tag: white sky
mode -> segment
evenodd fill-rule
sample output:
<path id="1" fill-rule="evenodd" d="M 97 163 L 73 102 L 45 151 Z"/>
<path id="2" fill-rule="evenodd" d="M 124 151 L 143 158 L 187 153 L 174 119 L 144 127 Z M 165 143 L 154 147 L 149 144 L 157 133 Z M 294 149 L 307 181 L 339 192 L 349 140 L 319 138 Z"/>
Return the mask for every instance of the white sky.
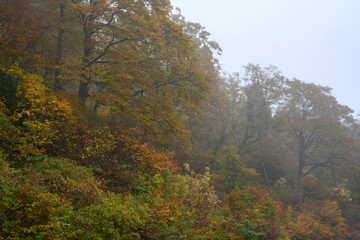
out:
<path id="1" fill-rule="evenodd" d="M 211 39 L 217 41 L 223 49 L 223 55 L 219 58 L 225 72 L 243 71 L 241 67 L 249 63 L 259 64 L 263 66 L 270 65 L 276 66 L 289 78 L 295 77 L 302 81 L 311 82 L 333 88 L 333 93 L 341 104 L 347 105 L 360 114 L 360 0 L 221 0 L 171 0 L 174 7 L 179 7 L 187 21 L 197 22 L 204 26 L 211 34 Z"/>

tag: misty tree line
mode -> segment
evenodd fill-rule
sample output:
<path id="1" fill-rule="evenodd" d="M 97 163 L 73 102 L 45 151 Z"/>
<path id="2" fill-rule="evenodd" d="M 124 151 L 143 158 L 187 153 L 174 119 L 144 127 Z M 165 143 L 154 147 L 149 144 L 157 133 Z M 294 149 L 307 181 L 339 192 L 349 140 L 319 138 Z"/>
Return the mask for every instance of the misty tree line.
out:
<path id="1" fill-rule="evenodd" d="M 221 73 L 221 65 L 216 56 L 223 51 L 201 24 L 186 21 L 180 10 L 174 10 L 169 0 L 0 0 L 0 144 L 0 171 L 4 177 L 0 179 L 0 237 L 79 239 L 156 239 L 330 239 L 350 237 L 347 227 L 359 227 L 360 217 L 356 210 L 360 208 L 359 124 L 349 107 L 339 104 L 329 88 L 289 78 L 273 66 L 264 67 L 250 63 L 237 73 L 227 74 Z"/>
<path id="2" fill-rule="evenodd" d="M 306 196 L 304 192 L 305 184 L 304 179 L 308 176 L 315 177 L 334 188 L 346 183 L 354 192 L 358 191 L 358 121 L 352 116 L 353 111 L 349 107 L 339 104 L 335 97 L 331 95 L 331 89 L 311 83 L 306 83 L 296 79 L 288 79 L 275 67 L 261 67 L 257 65 L 250 64 L 245 67 L 242 74 L 236 73 L 223 78 L 218 90 L 211 92 L 210 100 L 199 116 L 198 127 L 203 128 L 197 131 L 193 138 L 195 142 L 202 150 L 215 152 L 224 146 L 229 145 L 236 146 L 241 155 L 260 173 L 269 191 L 279 179 L 285 176 L 296 190 L 296 203 L 302 203 Z"/>

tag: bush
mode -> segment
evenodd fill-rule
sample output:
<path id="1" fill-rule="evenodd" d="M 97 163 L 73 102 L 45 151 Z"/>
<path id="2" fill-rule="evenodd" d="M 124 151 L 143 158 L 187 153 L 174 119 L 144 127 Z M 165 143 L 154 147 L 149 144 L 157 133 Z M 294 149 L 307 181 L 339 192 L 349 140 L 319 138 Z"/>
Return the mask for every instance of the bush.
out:
<path id="1" fill-rule="evenodd" d="M 289 214 L 292 215 L 292 220 L 288 222 L 287 228 L 290 236 L 294 239 L 302 240 L 309 239 L 315 240 L 330 239 L 345 239 L 347 234 L 346 225 L 345 227 L 344 219 L 341 215 L 341 212 L 337 205 L 335 201 L 327 201 L 322 202 L 322 201 L 310 203 L 303 204 L 298 212 L 293 213 Z"/>
<path id="2" fill-rule="evenodd" d="M 0 239 L 70 239 L 72 232 L 72 226 L 73 210 L 70 204 L 62 198 L 56 194 L 47 192 L 28 184 L 21 179 L 18 172 L 8 167 L 6 163 L 0 160 Z"/>
<path id="3" fill-rule="evenodd" d="M 100 181 L 94 177 L 91 169 L 84 167 L 76 166 L 68 160 L 64 159 L 50 158 L 46 156 L 40 156 L 38 157 L 33 157 L 28 160 L 32 163 L 24 172 L 28 182 L 32 185 L 45 187 L 50 193 L 56 193 L 63 198 L 70 200 L 73 205 L 77 208 L 87 206 L 93 203 L 98 199 L 106 194 L 102 190 L 102 185 Z"/>
<path id="4" fill-rule="evenodd" d="M 77 227 L 76 234 L 78 239 L 112 239 L 117 240 L 126 239 L 140 239 L 141 237 L 142 230 L 149 217 L 147 213 L 148 209 L 146 205 L 141 203 L 130 195 L 126 196 L 111 194 L 109 197 L 103 198 L 97 203 L 81 210 L 77 215 L 75 223 Z"/>

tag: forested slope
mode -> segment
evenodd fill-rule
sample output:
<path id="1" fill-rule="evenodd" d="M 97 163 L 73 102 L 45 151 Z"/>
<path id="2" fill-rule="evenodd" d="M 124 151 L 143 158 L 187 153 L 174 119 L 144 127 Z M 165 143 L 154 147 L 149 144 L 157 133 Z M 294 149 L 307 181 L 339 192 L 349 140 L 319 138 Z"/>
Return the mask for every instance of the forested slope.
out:
<path id="1" fill-rule="evenodd" d="M 168 0 L 0 0 L 0 239 L 359 239 L 360 217 L 360 181 L 359 124 L 350 108 L 339 104 L 329 88 L 286 77 L 274 66 L 264 67 L 251 63 L 233 74 L 221 74 L 221 65 L 215 57 L 222 52 L 220 46 L 209 38 L 210 34 L 200 24 L 187 22 L 179 10 L 175 11 Z"/>

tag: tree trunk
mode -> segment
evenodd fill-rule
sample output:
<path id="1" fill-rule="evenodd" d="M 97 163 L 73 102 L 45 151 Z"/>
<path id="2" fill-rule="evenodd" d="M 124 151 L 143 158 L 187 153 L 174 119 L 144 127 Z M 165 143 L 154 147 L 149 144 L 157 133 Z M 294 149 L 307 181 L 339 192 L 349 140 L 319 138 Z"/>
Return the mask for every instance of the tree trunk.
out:
<path id="1" fill-rule="evenodd" d="M 335 171 L 333 167 L 330 167 L 330 169 L 332 177 L 333 182 L 335 187 L 336 187 L 337 189 L 338 185 L 336 177 Z"/>
<path id="2" fill-rule="evenodd" d="M 265 159 L 263 152 L 262 140 L 261 142 L 261 140 L 259 141 L 260 147 L 260 151 L 262 167 L 263 174 L 265 181 L 269 194 L 271 193 L 271 188 L 270 183 L 267 172 L 266 168 Z"/>
<path id="3" fill-rule="evenodd" d="M 81 80 L 79 86 L 79 95 L 80 101 L 83 107 L 85 107 L 86 102 L 87 98 L 89 95 L 89 85 L 90 79 L 91 77 L 87 74 L 82 73 L 84 74 L 81 74 Z M 84 72 L 90 71 L 89 70 L 90 65 L 89 60 L 91 55 L 90 40 L 91 37 L 88 34 L 85 27 L 84 26 L 85 31 L 84 35 L 85 35 L 84 43 L 83 58 L 82 63 Z"/>
<path id="4" fill-rule="evenodd" d="M 85 106 L 87 98 L 89 95 L 88 91 L 89 89 L 88 84 L 89 86 L 88 78 L 85 76 L 83 76 L 83 79 L 85 80 L 80 81 L 79 88 L 79 95 L 80 101 L 83 107 L 84 106 Z"/>
<path id="5" fill-rule="evenodd" d="M 297 204 L 301 204 L 303 201 L 304 195 L 303 184 L 304 172 L 303 174 L 305 162 L 304 154 L 301 151 L 299 154 L 299 163 L 297 175 L 297 187 L 296 198 L 296 202 Z"/>
<path id="6" fill-rule="evenodd" d="M 83 43 L 83 48 L 82 69 L 85 73 L 81 74 L 81 80 L 79 86 L 79 95 L 80 101 L 83 107 L 85 107 L 86 102 L 87 98 L 89 95 L 89 84 L 91 77 L 88 73 L 86 74 L 91 66 L 92 65 L 90 60 L 92 53 L 92 45 L 91 47 L 92 34 L 94 33 L 89 30 L 88 26 L 90 26 L 94 23 L 95 17 L 91 15 L 87 17 L 87 22 L 83 23 L 83 32 L 84 36 Z M 92 1 L 90 1 L 90 4 L 92 4 Z"/>
<path id="7" fill-rule="evenodd" d="M 98 108 L 103 104 L 98 100 L 96 98 L 95 103 L 93 109 L 93 113 L 95 113 L 96 114 L 98 110 Z M 100 84 L 96 87 L 99 89 L 97 94 L 102 94 L 104 90 L 105 86 L 105 84 Z"/>
<path id="8" fill-rule="evenodd" d="M 61 85 L 60 83 L 59 76 L 61 72 L 59 68 L 61 59 L 63 54 L 63 43 L 64 31 L 65 11 L 65 7 L 63 3 L 60 3 L 60 12 L 58 30 L 57 47 L 57 51 L 55 63 L 56 67 L 55 72 L 55 83 L 54 90 L 57 91 L 61 89 Z"/>

